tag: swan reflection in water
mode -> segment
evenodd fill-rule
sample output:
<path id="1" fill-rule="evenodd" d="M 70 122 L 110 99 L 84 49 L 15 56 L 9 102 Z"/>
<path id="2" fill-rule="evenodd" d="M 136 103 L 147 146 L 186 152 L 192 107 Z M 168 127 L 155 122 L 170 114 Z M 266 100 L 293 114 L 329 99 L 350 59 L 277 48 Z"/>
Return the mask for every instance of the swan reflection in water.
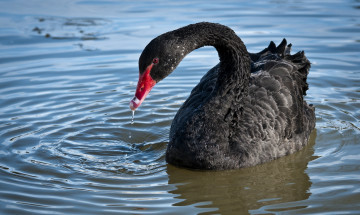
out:
<path id="1" fill-rule="evenodd" d="M 309 144 L 302 150 L 296 153 L 281 158 L 274 161 L 253 167 L 227 171 L 198 171 L 183 169 L 168 165 L 167 171 L 169 178 L 169 184 L 175 185 L 177 189 L 170 192 L 176 195 L 179 202 L 173 206 L 195 205 L 196 207 L 203 208 L 205 212 L 214 212 L 224 214 L 234 213 L 239 214 L 246 214 L 253 209 L 256 214 L 261 213 L 269 213 L 278 211 L 304 208 L 307 207 L 303 205 L 284 207 L 284 204 L 278 208 L 266 209 L 266 205 L 271 204 L 274 208 L 274 204 L 306 200 L 311 195 L 310 191 L 311 182 L 309 177 L 306 172 L 307 166 L 309 162 L 317 158 L 314 154 L 314 147 L 316 136 L 316 129 L 311 133 Z"/>

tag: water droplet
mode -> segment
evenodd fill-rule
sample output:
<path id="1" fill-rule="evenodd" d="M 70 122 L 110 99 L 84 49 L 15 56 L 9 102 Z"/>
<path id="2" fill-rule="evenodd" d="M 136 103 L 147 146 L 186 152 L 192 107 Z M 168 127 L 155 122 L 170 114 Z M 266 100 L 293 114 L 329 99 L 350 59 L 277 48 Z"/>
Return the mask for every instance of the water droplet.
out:
<path id="1" fill-rule="evenodd" d="M 134 124 L 134 118 L 135 110 L 132 110 L 132 115 L 131 124 Z"/>

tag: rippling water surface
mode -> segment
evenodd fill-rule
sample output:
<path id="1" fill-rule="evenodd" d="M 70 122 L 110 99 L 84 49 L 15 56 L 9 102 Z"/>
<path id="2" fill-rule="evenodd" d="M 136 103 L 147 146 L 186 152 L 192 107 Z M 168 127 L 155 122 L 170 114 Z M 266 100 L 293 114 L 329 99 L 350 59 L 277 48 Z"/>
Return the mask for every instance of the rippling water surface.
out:
<path id="1" fill-rule="evenodd" d="M 177 2 L 159 1 L 99 1 L 87 0 L 57 1 L 0 1 L 0 210 L 1 214 L 254 214 L 360 214 L 360 47 L 360 1 L 269 1 L 265 2 L 213 1 L 202 2 L 193 0 Z M 198 21 L 218 22 L 230 26 L 243 40 L 251 52 L 259 52 L 272 40 L 278 43 L 285 37 L 293 44 L 293 51 L 305 50 L 312 66 L 308 80 L 310 87 L 306 100 L 316 106 L 317 126 L 307 147 L 302 151 L 263 165 L 239 170 L 214 172 L 192 171 L 167 165 L 164 158 L 170 125 L 175 113 L 205 72 L 219 62 L 214 48 L 203 48 L 190 54 L 171 76 L 156 86 L 142 106 L 135 114 L 135 123 L 131 125 L 131 112 L 128 107 L 136 86 L 138 75 L 137 61 L 142 50 L 149 41 L 159 34 Z"/>

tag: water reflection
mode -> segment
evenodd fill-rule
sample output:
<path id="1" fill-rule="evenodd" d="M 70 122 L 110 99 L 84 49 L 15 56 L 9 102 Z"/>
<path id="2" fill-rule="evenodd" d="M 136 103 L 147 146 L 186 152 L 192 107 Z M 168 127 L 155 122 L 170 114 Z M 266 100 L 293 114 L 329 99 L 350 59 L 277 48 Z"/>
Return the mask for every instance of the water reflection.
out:
<path id="1" fill-rule="evenodd" d="M 247 214 L 249 210 L 258 213 L 257 209 L 265 205 L 297 201 L 308 199 L 311 194 L 309 191 L 311 184 L 309 177 L 306 171 L 308 163 L 315 159 L 313 145 L 314 147 L 316 136 L 316 129 L 312 134 L 309 143 L 304 150 L 294 154 L 279 159 L 273 162 L 268 163 L 250 168 L 228 171 L 211 172 L 195 171 L 177 168 L 173 166 L 169 165 L 167 171 L 169 178 L 169 184 L 173 184 L 177 186 L 176 190 L 170 192 L 179 196 L 177 198 L 184 200 L 176 204 L 176 206 L 182 206 L 203 203 L 200 207 L 211 208 L 222 214 L 229 214 L 233 213 L 240 214 Z M 299 207 L 292 207 L 286 209 L 298 209 Z M 285 210 L 283 208 L 278 210 Z"/>

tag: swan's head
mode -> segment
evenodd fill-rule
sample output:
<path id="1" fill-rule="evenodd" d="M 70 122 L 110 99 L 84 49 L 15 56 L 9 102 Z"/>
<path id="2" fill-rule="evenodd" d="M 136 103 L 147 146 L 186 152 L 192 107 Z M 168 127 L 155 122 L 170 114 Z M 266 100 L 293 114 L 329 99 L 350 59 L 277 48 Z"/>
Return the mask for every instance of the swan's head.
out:
<path id="1" fill-rule="evenodd" d="M 173 71 L 188 52 L 186 47 L 183 45 L 177 44 L 177 38 L 171 32 L 161 35 L 154 39 L 146 46 L 141 55 L 139 59 L 139 78 L 134 98 L 130 102 L 130 108 L 134 110 L 139 107 L 151 90 L 155 85 L 157 83 L 169 75 Z"/>

